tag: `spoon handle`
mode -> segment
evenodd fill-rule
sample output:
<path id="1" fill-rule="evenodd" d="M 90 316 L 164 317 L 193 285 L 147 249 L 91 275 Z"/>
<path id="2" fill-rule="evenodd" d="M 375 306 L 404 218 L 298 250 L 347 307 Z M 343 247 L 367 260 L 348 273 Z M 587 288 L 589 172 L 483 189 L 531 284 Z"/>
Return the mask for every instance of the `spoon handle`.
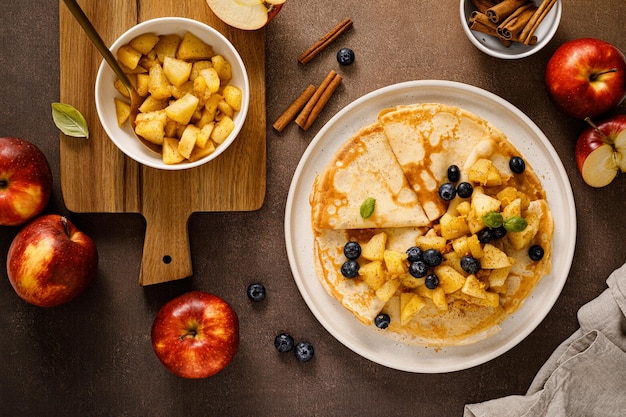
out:
<path id="1" fill-rule="evenodd" d="M 115 73 L 127 88 L 134 89 L 128 78 L 117 61 L 100 36 L 92 24 L 79 5 L 75 0 L 64 0 L 64 2 L 68 8 L 94 45 Z"/>

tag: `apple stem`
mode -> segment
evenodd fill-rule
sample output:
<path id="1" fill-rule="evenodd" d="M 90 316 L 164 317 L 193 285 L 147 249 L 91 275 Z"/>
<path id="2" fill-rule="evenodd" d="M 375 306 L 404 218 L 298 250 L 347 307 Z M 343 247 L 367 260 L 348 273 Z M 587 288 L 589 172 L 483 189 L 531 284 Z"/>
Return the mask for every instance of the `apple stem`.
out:
<path id="1" fill-rule="evenodd" d="M 591 74 L 590 79 L 591 81 L 595 81 L 596 80 L 601 76 L 608 73 L 617 72 L 617 68 L 611 68 L 611 69 L 597 73 L 595 73 Z"/>
<path id="2" fill-rule="evenodd" d="M 64 228 L 65 233 L 68 237 L 70 236 L 70 232 L 67 219 L 66 217 L 62 216 L 61 219 L 62 224 Z"/>
<path id="3" fill-rule="evenodd" d="M 611 142 L 608 136 L 598 128 L 596 124 L 592 122 L 590 118 L 589 117 L 585 117 L 585 122 L 586 122 L 599 134 L 602 139 L 604 143 L 611 144 Z"/>
<path id="4" fill-rule="evenodd" d="M 195 330 L 188 330 L 186 333 L 179 336 L 179 340 L 183 340 L 187 337 L 192 337 L 192 338 L 196 336 L 197 335 L 197 331 Z"/>

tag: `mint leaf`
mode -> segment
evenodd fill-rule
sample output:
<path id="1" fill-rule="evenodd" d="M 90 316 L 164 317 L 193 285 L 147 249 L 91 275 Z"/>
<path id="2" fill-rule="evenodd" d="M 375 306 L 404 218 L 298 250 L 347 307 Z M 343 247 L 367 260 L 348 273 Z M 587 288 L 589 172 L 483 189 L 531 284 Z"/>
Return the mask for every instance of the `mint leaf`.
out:
<path id="1" fill-rule="evenodd" d="M 69 104 L 59 103 L 52 103 L 52 112 L 53 120 L 58 129 L 68 136 L 89 138 L 89 131 L 86 119 L 84 117 L 78 110 Z"/>
<path id="2" fill-rule="evenodd" d="M 375 199 L 370 197 L 365 200 L 362 204 L 360 208 L 360 214 L 363 219 L 366 219 L 370 217 L 373 213 L 375 208 L 375 204 L 376 200 Z"/>
<path id="3" fill-rule="evenodd" d="M 481 217 L 482 220 L 485 225 L 490 228 L 497 228 L 503 225 L 503 217 L 500 213 L 496 212 L 489 212 Z"/>
<path id="4" fill-rule="evenodd" d="M 506 230 L 512 232 L 520 232 L 524 230 L 528 225 L 527 221 L 523 218 L 518 216 L 513 216 L 506 219 L 503 224 Z"/>

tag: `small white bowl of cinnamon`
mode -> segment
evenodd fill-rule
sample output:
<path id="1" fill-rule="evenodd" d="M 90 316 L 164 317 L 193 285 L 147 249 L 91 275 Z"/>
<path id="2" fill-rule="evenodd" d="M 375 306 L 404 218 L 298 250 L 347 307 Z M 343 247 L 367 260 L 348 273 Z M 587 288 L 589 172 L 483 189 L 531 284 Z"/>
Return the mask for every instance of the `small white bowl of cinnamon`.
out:
<path id="1" fill-rule="evenodd" d="M 531 55 L 542 49 L 552 38 L 556 32 L 560 22 L 562 10 L 562 0 L 460 0 L 460 16 L 463 29 L 470 41 L 481 51 L 491 56 L 503 59 L 520 59 Z"/>

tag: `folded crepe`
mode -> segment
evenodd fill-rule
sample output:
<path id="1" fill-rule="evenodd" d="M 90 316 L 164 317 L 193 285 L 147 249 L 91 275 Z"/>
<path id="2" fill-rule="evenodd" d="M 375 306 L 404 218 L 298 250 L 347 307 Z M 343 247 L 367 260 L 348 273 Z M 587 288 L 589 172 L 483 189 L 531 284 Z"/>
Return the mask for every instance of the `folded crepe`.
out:
<path id="1" fill-rule="evenodd" d="M 313 223 L 316 228 L 341 229 L 418 226 L 427 226 L 429 222 L 415 193 L 408 184 L 401 167 L 396 160 L 381 125 L 375 123 L 360 130 L 346 143 L 339 150 L 325 171 L 317 177 L 310 198 L 313 214 Z M 360 212 L 361 205 L 368 199 L 375 199 L 375 208 L 369 217 L 364 218 Z"/>

